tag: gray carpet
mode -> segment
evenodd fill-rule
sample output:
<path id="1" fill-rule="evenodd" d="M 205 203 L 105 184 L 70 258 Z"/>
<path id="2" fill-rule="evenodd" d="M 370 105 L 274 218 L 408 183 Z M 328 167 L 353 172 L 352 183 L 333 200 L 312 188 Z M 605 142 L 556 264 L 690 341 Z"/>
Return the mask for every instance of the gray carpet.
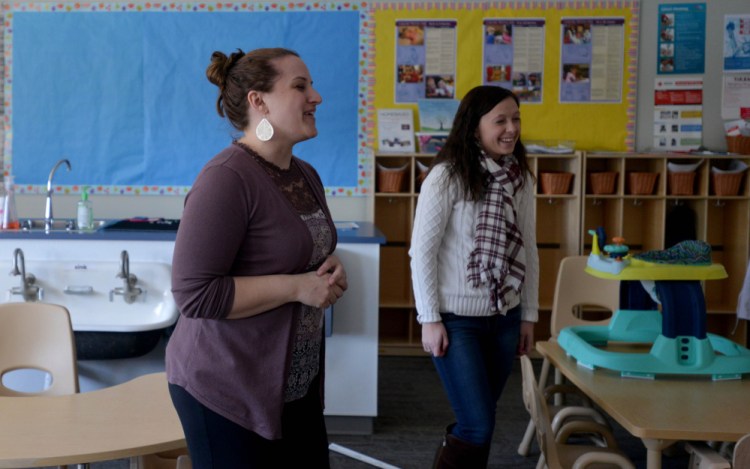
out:
<path id="1" fill-rule="evenodd" d="M 341 435 L 330 435 L 330 442 L 394 466 L 405 469 L 421 469 L 430 468 L 435 450 L 441 439 L 444 426 L 452 421 L 452 416 L 448 403 L 430 359 L 426 357 L 394 357 L 384 356 L 379 358 L 379 415 L 376 420 L 374 434 L 363 436 Z M 497 414 L 497 424 L 488 468 L 534 469 L 538 456 L 538 448 L 534 442 L 531 456 L 523 457 L 518 455 L 517 448 L 528 421 L 528 415 L 522 405 L 520 368 L 517 364 L 500 402 Z M 613 423 L 615 434 L 623 450 L 631 457 L 637 468 L 645 468 L 646 451 L 641 442 Z M 366 469 L 374 467 L 336 452 L 331 452 L 331 465 L 333 469 Z M 688 455 L 677 445 L 671 456 L 663 456 L 663 469 L 679 469 L 688 467 Z M 92 464 L 91 469 L 129 469 L 127 459 Z M 535 360 L 536 369 L 540 369 L 541 361 Z"/>

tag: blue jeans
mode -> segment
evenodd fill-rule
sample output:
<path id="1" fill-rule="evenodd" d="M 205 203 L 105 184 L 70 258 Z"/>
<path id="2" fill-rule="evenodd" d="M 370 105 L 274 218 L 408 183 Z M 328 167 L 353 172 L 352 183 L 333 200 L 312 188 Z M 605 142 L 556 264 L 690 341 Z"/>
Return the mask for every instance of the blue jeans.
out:
<path id="1" fill-rule="evenodd" d="M 443 357 L 433 357 L 433 362 L 441 379 L 456 418 L 456 424 L 450 432 L 459 439 L 478 445 L 487 445 L 491 443 L 495 422 L 496 406 L 505 384 L 511 372 L 516 355 L 520 332 L 521 314 L 520 306 L 507 311 L 507 315 L 495 315 L 487 317 L 470 317 L 460 316 L 450 313 L 441 313 L 442 320 L 447 332 L 449 343 L 446 353 Z"/>

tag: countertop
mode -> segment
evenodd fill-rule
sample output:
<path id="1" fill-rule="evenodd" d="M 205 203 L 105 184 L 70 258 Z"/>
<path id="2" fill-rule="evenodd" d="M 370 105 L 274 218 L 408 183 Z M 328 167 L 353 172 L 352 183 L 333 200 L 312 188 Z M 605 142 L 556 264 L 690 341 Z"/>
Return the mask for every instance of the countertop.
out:
<path id="1" fill-rule="evenodd" d="M 125 241 L 157 241 L 174 242 L 176 235 L 176 220 L 154 219 L 129 219 L 137 223 L 126 223 L 127 229 L 117 229 L 118 224 L 122 225 L 123 220 L 109 220 L 103 227 L 93 231 L 80 231 L 76 230 L 66 231 L 62 230 L 46 233 L 42 230 L 0 230 L 0 240 L 6 239 L 19 240 L 54 240 L 77 241 L 98 240 Z M 339 243 L 369 243 L 384 244 L 386 240 L 384 235 L 373 223 L 356 221 L 358 222 L 337 221 L 336 224 Z M 142 223 L 144 229 L 140 229 L 137 225 Z M 169 226 L 175 226 L 171 230 Z"/>

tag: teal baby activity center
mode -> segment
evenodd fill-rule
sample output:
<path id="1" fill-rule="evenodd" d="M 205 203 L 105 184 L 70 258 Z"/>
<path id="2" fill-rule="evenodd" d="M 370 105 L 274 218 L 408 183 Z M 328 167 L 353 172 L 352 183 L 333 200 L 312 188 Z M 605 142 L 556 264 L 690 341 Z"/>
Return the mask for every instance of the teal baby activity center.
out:
<path id="1" fill-rule="evenodd" d="M 625 281 L 639 281 L 654 300 L 661 305 L 661 310 L 618 309 L 607 326 L 573 326 L 562 329 L 558 338 L 559 345 L 582 366 L 615 370 L 628 377 L 653 378 L 659 375 L 706 375 L 715 380 L 741 378 L 742 374 L 750 373 L 750 350 L 726 338 L 706 332 L 706 307 L 701 282 L 727 278 L 727 273 L 721 264 L 711 263 L 711 246 L 701 241 L 683 241 L 665 250 L 648 251 L 634 255 L 630 254 L 622 238 L 612 238 L 613 244 L 599 245 L 603 232 L 590 230 L 594 238 L 586 269 L 587 273 L 600 278 Z M 630 353 L 606 350 L 602 347 L 615 342 L 651 344 L 650 351 L 643 353 Z"/>

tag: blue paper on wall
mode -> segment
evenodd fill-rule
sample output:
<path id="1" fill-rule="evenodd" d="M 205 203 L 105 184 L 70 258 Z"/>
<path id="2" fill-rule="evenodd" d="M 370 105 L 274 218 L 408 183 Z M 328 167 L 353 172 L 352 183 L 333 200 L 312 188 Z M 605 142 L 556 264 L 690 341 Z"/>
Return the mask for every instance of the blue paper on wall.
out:
<path id="1" fill-rule="evenodd" d="M 212 51 L 232 52 L 239 47 L 246 51 L 260 47 L 285 46 L 298 52 L 307 63 L 316 87 L 324 99 L 317 113 L 318 137 L 295 146 L 295 154 L 314 165 L 326 186 L 357 187 L 359 14 L 355 11 L 265 12 L 19 12 L 14 13 L 12 33 L 13 72 L 11 101 L 12 117 L 12 170 L 19 185 L 45 185 L 48 171 L 59 158 L 69 158 L 73 167 L 72 172 L 58 172 L 54 181 L 62 185 L 84 184 L 190 186 L 202 165 L 239 134 L 216 113 L 215 105 L 218 89 L 204 77 Z"/>

